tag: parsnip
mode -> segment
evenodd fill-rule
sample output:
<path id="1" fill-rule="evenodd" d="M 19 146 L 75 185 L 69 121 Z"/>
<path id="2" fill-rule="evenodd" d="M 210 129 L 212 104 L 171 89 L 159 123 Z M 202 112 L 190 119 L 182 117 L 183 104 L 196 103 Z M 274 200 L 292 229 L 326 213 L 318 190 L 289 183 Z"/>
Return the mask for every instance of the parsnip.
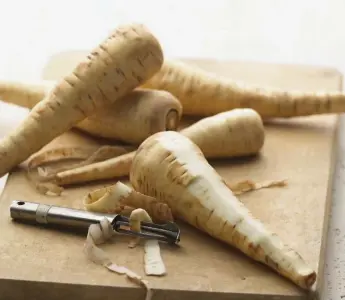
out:
<path id="1" fill-rule="evenodd" d="M 115 140 L 137 145 L 152 134 L 160 131 L 173 130 L 177 130 L 182 114 L 182 107 L 177 98 L 165 91 L 138 88 L 123 97 L 94 113 L 80 122 L 73 126 L 93 136 Z M 4 101 L 31 109 L 45 97 L 54 86 L 54 81 L 43 81 L 40 86 L 39 83 L 32 84 L 28 82 L 0 81 L 0 99 Z"/>
<path id="2" fill-rule="evenodd" d="M 0 83 L 0 100 L 4 102 L 31 109 L 39 102 L 45 98 L 54 87 L 58 83 L 52 80 L 32 81 L 17 81 L 13 80 L 11 81 L 7 80 L 2 80 Z"/>
<path id="3" fill-rule="evenodd" d="M 281 241 L 276 234 L 271 232 L 239 201 L 220 176 L 207 161 L 199 147 L 186 137 L 179 133 L 170 131 L 154 134 L 143 142 L 139 147 L 134 158 L 130 172 L 130 182 L 135 190 L 142 193 L 156 198 L 169 206 L 174 216 L 183 220 L 211 236 L 237 248 L 251 258 L 268 266 L 301 287 L 307 289 L 313 285 L 316 279 L 316 272 L 309 267 L 299 254 Z"/>
<path id="4" fill-rule="evenodd" d="M 0 143 L 0 177 L 4 175 L 61 134 L 68 130 L 73 126 L 92 114 L 96 110 L 113 103 L 133 90 L 159 70 L 163 61 L 163 54 L 160 44 L 145 26 L 139 24 L 123 25 L 117 29 L 82 61 L 77 65 L 71 73 L 60 80 L 46 97 L 33 108 L 23 122 L 13 131 L 2 139 Z"/>
<path id="5" fill-rule="evenodd" d="M 236 108 L 251 108 L 255 110 L 265 119 L 278 117 L 283 118 L 333 113 L 341 113 L 345 112 L 345 94 L 338 91 L 334 92 L 326 91 L 313 91 L 307 92 L 299 91 L 285 90 L 267 86 L 266 87 L 251 85 L 206 71 L 198 67 L 187 64 L 179 61 L 165 60 L 162 68 L 149 80 L 142 85 L 142 87 L 168 91 L 177 97 L 182 104 L 184 114 L 188 115 L 209 116 Z"/>
<path id="6" fill-rule="evenodd" d="M 181 133 L 189 138 L 201 148 L 204 155 L 208 158 L 220 158 L 244 156 L 257 154 L 261 149 L 264 143 L 265 134 L 263 124 L 259 115 L 253 109 L 235 109 L 230 111 L 218 114 L 201 120 L 182 130 Z M 64 185 L 86 182 L 97 180 L 114 178 L 128 175 L 135 151 L 104 161 L 58 173 L 55 178 L 57 184 Z"/>

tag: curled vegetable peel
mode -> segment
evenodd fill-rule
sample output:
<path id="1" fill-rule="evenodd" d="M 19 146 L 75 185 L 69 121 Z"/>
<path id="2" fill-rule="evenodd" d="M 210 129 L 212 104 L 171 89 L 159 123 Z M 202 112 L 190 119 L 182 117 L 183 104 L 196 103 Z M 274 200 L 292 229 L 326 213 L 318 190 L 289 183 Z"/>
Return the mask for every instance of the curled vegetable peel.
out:
<path id="1" fill-rule="evenodd" d="M 105 146 L 93 147 L 79 147 L 81 146 L 74 147 L 72 146 L 60 147 L 40 152 L 34 155 L 28 160 L 27 169 L 27 176 L 29 181 L 32 182 L 38 192 L 42 194 L 46 194 L 51 193 L 60 196 L 64 188 L 55 183 L 54 178 L 57 173 L 72 169 L 81 167 L 90 164 L 126 154 L 128 151 L 132 151 L 134 148 L 130 146 L 126 146 L 104 145 Z M 49 163 L 62 161 L 65 160 L 83 160 L 80 162 L 61 167 L 52 168 L 42 167 L 42 165 Z M 37 167 L 39 177 L 35 180 L 32 172 Z"/>
<path id="2" fill-rule="evenodd" d="M 274 187 L 282 187 L 287 185 L 287 184 L 286 180 L 271 180 L 260 182 L 255 182 L 251 180 L 247 180 L 232 184 L 228 183 L 227 184 L 227 185 L 232 191 L 234 195 L 240 195 L 251 191 Z"/>
<path id="3" fill-rule="evenodd" d="M 103 213 L 120 213 L 126 208 L 141 208 L 148 212 L 148 213 L 156 222 L 162 222 L 173 221 L 173 217 L 170 209 L 167 204 L 159 202 L 157 199 L 140 193 L 123 183 L 119 181 L 116 184 L 106 187 L 94 190 L 87 194 L 83 201 L 84 207 L 88 210 Z"/>
<path id="4" fill-rule="evenodd" d="M 166 269 L 163 261 L 160 254 L 160 249 L 158 241 L 153 239 L 151 240 L 145 240 L 145 253 L 144 257 L 145 271 L 146 275 L 154 275 L 158 276 L 165 275 Z M 151 218 L 145 210 L 139 208 L 133 211 L 130 216 L 130 223 L 131 229 L 135 231 L 140 232 L 140 224 L 142 221 L 147 222 L 152 222 Z M 132 248 L 136 246 L 141 238 L 136 238 L 128 245 Z"/>
<path id="5" fill-rule="evenodd" d="M 104 251 L 96 246 L 103 243 L 104 243 L 113 237 L 115 233 L 112 229 L 111 225 L 108 219 L 104 218 L 99 224 L 92 224 L 89 229 L 85 245 L 84 246 L 84 252 L 88 259 L 99 265 L 102 265 L 110 271 L 114 272 L 121 275 L 126 275 L 128 279 L 146 289 L 146 295 L 145 300 L 150 300 L 152 297 L 152 292 L 149 286 L 149 282 L 145 280 L 139 275 L 125 267 L 117 265 L 111 261 Z"/>
<path id="6" fill-rule="evenodd" d="M 114 213 L 119 206 L 119 202 L 122 199 L 127 197 L 134 192 L 130 187 L 120 182 L 116 185 L 106 188 L 96 190 L 88 194 L 84 200 L 84 204 L 87 210 L 98 212 L 110 213 Z M 166 273 L 165 265 L 160 254 L 160 248 L 157 240 L 145 240 L 145 253 L 144 257 L 145 271 L 146 275 L 153 275 L 160 276 Z M 129 222 L 131 230 L 140 232 L 140 222 L 152 222 L 151 218 L 145 209 L 138 208 L 132 210 L 129 217 Z M 130 242 L 128 246 L 132 248 L 136 247 L 140 241 L 140 237 L 135 237 Z M 96 203 L 92 201 L 96 199 Z"/>
<path id="7" fill-rule="evenodd" d="M 83 158 L 84 160 L 78 163 L 64 167 L 59 168 L 47 172 L 47 177 L 51 177 L 60 172 L 80 167 L 97 162 L 105 160 L 122 155 L 123 155 L 135 149 L 133 147 L 123 146 L 105 145 L 99 147 L 89 155 Z M 66 159 L 71 159 L 67 155 Z M 68 149 L 67 146 L 66 149 Z"/>

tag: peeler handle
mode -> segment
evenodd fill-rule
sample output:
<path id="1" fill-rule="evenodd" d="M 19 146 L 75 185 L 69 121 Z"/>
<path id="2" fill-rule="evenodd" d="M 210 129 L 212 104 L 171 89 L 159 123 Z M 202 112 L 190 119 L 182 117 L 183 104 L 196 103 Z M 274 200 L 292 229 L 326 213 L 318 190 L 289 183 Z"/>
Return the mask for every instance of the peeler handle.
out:
<path id="1" fill-rule="evenodd" d="M 20 201 L 13 201 L 10 207 L 10 214 L 12 219 L 22 221 L 27 221 L 42 224 L 62 225 L 65 226 L 88 229 L 91 224 L 101 223 L 100 222 L 104 217 L 108 218 L 110 224 L 117 215 L 115 214 L 101 214 L 80 210 L 64 207 L 55 206 L 46 204 L 32 202 Z"/>

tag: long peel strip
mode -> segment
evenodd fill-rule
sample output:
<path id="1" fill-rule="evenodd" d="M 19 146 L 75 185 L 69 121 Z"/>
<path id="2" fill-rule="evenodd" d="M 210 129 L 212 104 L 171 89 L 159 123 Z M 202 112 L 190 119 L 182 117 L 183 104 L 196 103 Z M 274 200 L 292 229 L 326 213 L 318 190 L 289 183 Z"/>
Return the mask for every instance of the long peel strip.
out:
<path id="1" fill-rule="evenodd" d="M 126 275 L 128 279 L 136 284 L 145 288 L 146 290 L 146 295 L 145 300 L 151 300 L 152 296 L 152 292 L 149 285 L 148 281 L 144 280 L 141 276 L 123 266 L 120 266 L 112 262 L 105 252 L 96 245 L 104 243 L 114 236 L 114 232 L 110 223 L 107 218 L 101 220 L 100 224 L 94 224 L 90 225 L 88 232 L 86 241 L 84 245 L 84 252 L 89 260 L 90 260 L 96 264 L 101 265 L 108 269 L 108 270 L 116 273 L 120 275 Z"/>

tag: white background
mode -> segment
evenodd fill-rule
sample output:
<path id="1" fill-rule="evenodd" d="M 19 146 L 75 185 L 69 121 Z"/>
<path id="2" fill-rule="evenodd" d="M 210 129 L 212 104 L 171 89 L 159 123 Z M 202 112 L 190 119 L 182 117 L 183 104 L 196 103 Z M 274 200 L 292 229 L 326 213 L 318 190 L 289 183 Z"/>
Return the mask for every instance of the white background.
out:
<path id="1" fill-rule="evenodd" d="M 21 0 L 0 1 L 0 78 L 19 79 L 23 78 L 38 79 L 49 56 L 59 51 L 74 49 L 85 49 L 93 47 L 119 24 L 133 21 L 144 22 L 159 39 L 167 56 L 213 57 L 219 59 L 253 60 L 257 61 L 322 65 L 335 67 L 343 73 L 345 69 L 345 0 L 292 0 L 288 1 L 274 0 L 241 0 L 235 1 L 227 0 L 198 1 L 178 0 L 170 1 L 135 0 L 83 1 L 63 0 L 55 1 Z M 0 102 L 0 136 L 4 135 L 16 125 L 27 114 L 26 110 Z M 328 288 L 333 290 L 333 299 L 339 299 L 345 284 L 340 278 L 345 278 L 343 268 L 340 276 L 327 278 L 332 283 Z M 332 262 L 329 263 L 329 269 L 336 267 L 336 254 L 342 251 L 341 244 L 337 243 L 337 247 L 330 252 Z M 338 186 L 338 196 L 343 192 L 343 186 Z M 337 212 L 342 214 L 344 210 L 338 207 Z M 5 178 L 3 176 L 0 186 L 0 191 Z"/>

